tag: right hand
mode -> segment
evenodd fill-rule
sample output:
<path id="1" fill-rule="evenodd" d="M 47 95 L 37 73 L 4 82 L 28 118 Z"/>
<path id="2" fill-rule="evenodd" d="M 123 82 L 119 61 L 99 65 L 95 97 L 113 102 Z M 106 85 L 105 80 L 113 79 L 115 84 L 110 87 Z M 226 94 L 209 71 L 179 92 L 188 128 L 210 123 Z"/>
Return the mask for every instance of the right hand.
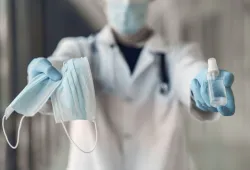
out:
<path id="1" fill-rule="evenodd" d="M 54 81 L 58 81 L 61 80 L 62 76 L 60 72 L 54 67 L 52 65 L 46 58 L 39 57 L 32 60 L 28 66 L 28 80 L 30 81 L 36 76 L 41 73 L 43 73 L 47 75 L 50 79 Z"/>

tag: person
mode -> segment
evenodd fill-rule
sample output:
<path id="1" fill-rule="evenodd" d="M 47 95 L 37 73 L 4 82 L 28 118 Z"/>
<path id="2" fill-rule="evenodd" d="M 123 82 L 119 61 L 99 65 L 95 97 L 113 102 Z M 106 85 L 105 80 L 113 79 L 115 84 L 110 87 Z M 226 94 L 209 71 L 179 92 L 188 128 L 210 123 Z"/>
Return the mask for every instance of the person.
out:
<path id="1" fill-rule="evenodd" d="M 64 62 L 72 58 L 81 57 L 88 57 L 90 64 L 96 93 L 97 105 L 98 142 L 95 150 L 89 154 L 82 153 L 74 146 L 70 147 L 68 170 L 169 170 L 193 170 L 193 164 L 185 143 L 185 135 L 184 128 L 185 116 L 189 113 L 199 121 L 209 121 L 218 119 L 220 115 L 229 116 L 233 115 L 235 111 L 234 99 L 231 87 L 233 80 L 233 74 L 224 70 L 220 70 L 220 76 L 223 76 L 227 94 L 227 105 L 215 108 L 210 105 L 209 100 L 208 87 L 206 79 L 207 66 L 197 45 L 193 44 L 176 45 L 170 48 L 159 35 L 146 25 L 148 7 L 152 0 L 104 0 L 104 6 L 108 23 L 98 34 L 87 37 L 69 37 L 61 40 L 53 54 L 48 58 L 36 58 L 30 64 L 32 69 L 28 69 L 28 75 L 31 79 L 41 72 L 46 74 L 55 82 L 62 78 L 60 70 Z M 95 132 L 92 124 L 84 121 L 72 121 L 70 126 L 72 138 L 77 144 L 86 149 L 93 145 Z M 45 114 L 54 114 L 50 101 L 39 111 Z"/>

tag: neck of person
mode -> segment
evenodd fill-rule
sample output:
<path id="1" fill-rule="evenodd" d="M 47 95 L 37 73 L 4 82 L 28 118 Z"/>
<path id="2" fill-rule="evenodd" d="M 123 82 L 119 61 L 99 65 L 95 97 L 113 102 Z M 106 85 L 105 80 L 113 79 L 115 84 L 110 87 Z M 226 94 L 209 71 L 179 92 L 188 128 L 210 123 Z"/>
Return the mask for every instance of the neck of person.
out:
<path id="1" fill-rule="evenodd" d="M 137 47 L 142 47 L 145 43 L 153 34 L 153 33 L 152 29 L 148 28 L 149 27 L 144 27 L 138 31 L 134 34 L 128 35 L 124 35 L 120 34 L 116 31 L 113 29 L 112 29 L 115 39 L 121 43 L 125 45 Z"/>

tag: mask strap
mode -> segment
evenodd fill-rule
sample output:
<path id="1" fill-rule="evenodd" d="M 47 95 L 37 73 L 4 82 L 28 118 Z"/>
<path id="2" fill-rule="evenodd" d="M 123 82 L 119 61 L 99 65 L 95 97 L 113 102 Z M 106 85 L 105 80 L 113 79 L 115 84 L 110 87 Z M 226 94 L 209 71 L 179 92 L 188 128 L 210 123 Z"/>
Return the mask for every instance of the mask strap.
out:
<path id="1" fill-rule="evenodd" d="M 67 129 L 66 128 L 62 120 L 61 121 L 62 125 L 67 136 L 71 142 L 71 143 L 75 145 L 75 147 L 76 147 L 81 151 L 84 153 L 89 153 L 93 152 L 96 147 L 98 138 L 98 132 L 97 128 L 96 121 L 93 121 L 95 128 L 95 135 L 96 133 L 95 138 L 96 138 L 94 146 L 88 151 L 86 151 L 82 149 L 81 148 L 80 146 L 76 144 L 70 136 Z"/>
<path id="2" fill-rule="evenodd" d="M 17 136 L 17 141 L 15 145 L 15 146 L 11 144 L 6 133 L 4 123 L 6 119 L 6 115 L 4 115 L 2 119 L 2 127 L 5 138 L 8 144 L 12 149 L 16 149 L 18 147 L 19 143 L 20 136 L 20 132 L 24 118 L 26 117 L 24 116 L 22 116 L 22 117 L 19 124 Z"/>

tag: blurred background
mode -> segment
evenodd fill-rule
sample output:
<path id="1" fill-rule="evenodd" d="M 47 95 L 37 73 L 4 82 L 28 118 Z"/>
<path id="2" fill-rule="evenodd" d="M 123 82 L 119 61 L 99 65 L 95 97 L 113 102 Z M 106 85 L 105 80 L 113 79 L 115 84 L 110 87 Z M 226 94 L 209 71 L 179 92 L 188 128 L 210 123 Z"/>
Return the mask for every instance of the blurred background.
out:
<path id="1" fill-rule="evenodd" d="M 234 73 L 235 81 L 233 88 L 236 100 L 236 114 L 232 117 L 222 117 L 218 122 L 202 124 L 189 118 L 186 125 L 188 144 L 199 170 L 250 170 L 250 104 L 248 98 L 250 94 L 250 0 L 156 0 L 150 7 L 149 24 L 167 40 L 169 44 L 194 41 L 199 42 L 206 58 L 215 57 L 221 68 L 226 69 Z M 26 67 L 33 57 L 48 56 L 52 53 L 61 38 L 69 36 L 87 36 L 100 30 L 106 22 L 98 0 L 0 0 L 0 112 L 1 116 L 9 103 L 22 89 L 26 84 Z M 64 170 L 66 166 L 69 142 L 65 135 L 61 126 L 54 123 L 53 117 L 38 115 L 33 118 L 25 120 L 22 129 L 19 148 L 15 150 L 8 148 L 1 129 L 0 133 L 0 170 Z M 12 143 L 16 141 L 17 126 L 21 116 L 13 116 L 5 124 Z"/>

